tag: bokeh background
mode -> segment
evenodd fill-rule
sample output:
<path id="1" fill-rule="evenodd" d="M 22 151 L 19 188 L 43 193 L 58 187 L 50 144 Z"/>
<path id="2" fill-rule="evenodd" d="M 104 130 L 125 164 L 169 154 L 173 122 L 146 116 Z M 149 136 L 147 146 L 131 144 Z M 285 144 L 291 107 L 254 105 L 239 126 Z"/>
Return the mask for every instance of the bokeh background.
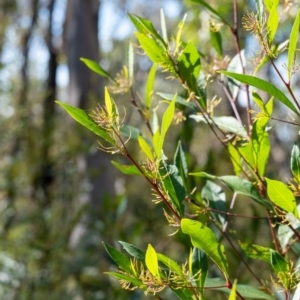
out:
<path id="1" fill-rule="evenodd" d="M 102 273 L 116 268 L 104 251 L 102 241 L 119 248 L 117 241 L 122 240 L 133 244 L 144 250 L 149 242 L 157 251 L 169 255 L 180 263 L 185 262 L 190 245 L 188 239 L 179 233 L 174 237 L 167 236 L 173 231 L 167 225 L 160 206 L 152 203 L 151 190 L 141 178 L 125 178 L 110 164 L 112 159 L 122 162 L 122 157 L 114 157 L 98 149 L 97 139 L 87 131 L 76 124 L 53 102 L 57 99 L 90 111 L 103 101 L 103 87 L 110 84 L 109 80 L 91 73 L 78 58 L 85 57 L 99 62 L 102 67 L 113 75 L 119 73 L 127 62 L 127 52 L 130 39 L 134 46 L 135 56 L 134 71 L 135 75 L 134 92 L 138 98 L 143 98 L 146 78 L 152 64 L 138 47 L 128 12 L 150 19 L 160 32 L 160 13 L 162 8 L 166 17 L 169 38 L 176 35 L 178 22 L 187 14 L 182 38 L 186 41 L 192 40 L 205 55 L 207 68 L 216 55 L 210 43 L 209 26 L 210 14 L 202 7 L 190 1 L 170 0 L 0 0 L 0 226 L 0 298 L 4 300 L 19 299 L 75 299 L 142 299 L 147 298 L 140 292 L 129 293 L 120 289 L 120 284 Z M 165 151 L 173 157 L 179 134 L 187 151 L 190 170 L 206 170 L 214 174 L 232 174 L 232 168 L 224 151 L 205 126 L 188 120 L 175 128 L 169 136 Z M 293 143 L 297 140 L 298 132 L 292 127 L 282 123 L 271 132 L 271 140 L 277 145 L 272 148 L 271 163 L 268 169 L 269 174 L 275 178 L 289 178 L 289 155 Z M 297 7 L 288 1 L 281 1 L 280 9 L 283 14 L 278 42 L 282 42 L 288 38 Z M 113 96 L 121 110 L 122 106 L 126 107 L 126 122 L 143 129 L 142 120 L 130 102 L 130 95 L 125 93 Z M 155 91 L 171 93 L 184 91 L 177 82 L 165 80 L 166 73 L 158 73 L 155 83 Z M 241 46 L 246 49 L 248 65 L 259 49 L 255 39 L 240 27 Z M 222 28 L 224 57 L 233 58 L 236 54 L 230 33 L 226 28 Z M 232 21 L 232 0 L 210 0 L 210 5 L 218 7 L 227 20 Z M 245 230 L 251 231 L 253 239 L 262 237 L 266 226 L 259 226 L 254 224 L 238 224 L 241 232 Z M 225 97 L 221 85 L 215 79 L 208 87 L 208 96 Z M 239 1 L 239 19 L 248 10 L 254 9 L 254 1 Z M 227 115 L 233 114 L 229 104 L 225 99 L 218 107 L 220 114 Z M 268 65 L 259 74 L 280 85 Z M 238 108 L 243 116 L 245 108 L 245 99 L 242 93 L 238 100 Z M 280 107 L 276 107 L 278 118 L 286 119 L 288 113 Z M 284 74 L 285 56 L 281 55 L 276 62 Z M 130 150 L 138 156 L 135 143 L 129 143 Z M 200 179 L 192 183 L 199 188 L 203 183 Z M 241 269 L 240 274 L 246 280 L 250 278 Z M 159 104 L 160 98 L 154 93 L 155 103 Z M 258 209 L 249 204 L 249 210 Z M 295 86 L 298 79 L 295 75 Z"/>

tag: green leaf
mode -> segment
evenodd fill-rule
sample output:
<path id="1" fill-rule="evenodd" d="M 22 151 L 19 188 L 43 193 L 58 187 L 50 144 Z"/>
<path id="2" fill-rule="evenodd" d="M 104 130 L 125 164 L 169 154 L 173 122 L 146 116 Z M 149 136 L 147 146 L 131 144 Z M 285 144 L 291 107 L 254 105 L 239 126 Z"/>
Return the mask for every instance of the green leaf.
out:
<path id="1" fill-rule="evenodd" d="M 221 213 L 215 212 L 212 213 L 216 216 L 217 216 L 218 221 L 222 224 L 226 223 L 225 222 L 225 218 L 222 212 L 226 212 L 226 196 L 224 192 L 221 187 L 214 183 L 214 182 L 207 180 L 206 183 L 201 192 L 201 198 L 206 201 L 208 202 L 210 208 L 215 209 L 213 210 L 217 210 Z"/>
<path id="2" fill-rule="evenodd" d="M 229 116 L 216 117 L 204 118 L 203 116 L 199 115 L 190 115 L 189 117 L 194 119 L 197 122 L 203 122 L 217 125 L 222 131 L 233 133 L 244 138 L 247 138 L 247 133 L 244 127 L 240 124 L 236 118 Z"/>
<path id="3" fill-rule="evenodd" d="M 158 95 L 162 98 L 171 101 L 175 98 L 174 97 L 176 98 L 176 103 L 182 105 L 191 109 L 195 111 L 198 111 L 196 104 L 194 102 L 190 102 L 185 99 L 181 97 L 176 94 L 171 94 L 158 92 L 157 95 Z"/>
<path id="4" fill-rule="evenodd" d="M 165 141 L 165 136 L 172 122 L 174 116 L 175 110 L 175 103 L 176 97 L 174 97 L 167 109 L 163 116 L 162 121 L 160 137 L 159 145 L 158 150 L 160 150 L 159 153 L 161 153 L 162 148 L 163 150 L 164 139 Z M 161 156 L 160 154 L 159 159 Z"/>
<path id="5" fill-rule="evenodd" d="M 183 181 L 185 187 L 187 187 L 188 170 L 187 163 L 186 159 L 185 154 L 182 147 L 181 141 L 178 141 L 178 143 L 176 151 L 174 156 L 174 160 L 173 164 L 176 166 Z"/>
<path id="6" fill-rule="evenodd" d="M 219 17 L 222 21 L 223 23 L 229 25 L 227 22 L 219 12 L 211 7 L 207 2 L 208 1 L 200 0 L 190 0 L 193 2 L 200 4 L 210 11 L 212 13 Z"/>
<path id="7" fill-rule="evenodd" d="M 136 166 L 132 165 L 122 165 L 115 161 L 111 161 L 112 164 L 117 168 L 124 174 L 129 175 L 141 175 L 141 173 Z"/>
<path id="8" fill-rule="evenodd" d="M 115 143 L 114 141 L 106 131 L 100 127 L 98 125 L 85 111 L 62 102 L 58 101 L 55 102 L 65 109 L 74 120 L 81 124 L 88 129 L 93 132 L 97 135 L 103 138 L 108 142 L 112 144 L 116 144 Z"/>
<path id="9" fill-rule="evenodd" d="M 150 161 L 153 161 L 154 159 L 154 158 L 151 147 L 149 145 L 144 138 L 140 135 L 139 137 L 138 135 L 138 142 L 141 149 Z"/>
<path id="10" fill-rule="evenodd" d="M 149 108 L 151 107 L 151 103 L 154 86 L 154 82 L 156 74 L 157 69 L 157 65 L 155 64 L 153 64 L 151 69 L 149 73 L 146 85 L 146 92 L 145 99 L 145 103 L 148 109 Z"/>
<path id="11" fill-rule="evenodd" d="M 274 297 L 269 295 L 254 287 L 249 285 L 241 285 L 237 284 L 237 290 L 244 298 L 257 299 L 274 300 Z M 224 280 L 220 278 L 207 278 L 206 280 L 205 287 L 207 288 L 211 288 L 217 286 L 225 286 L 226 284 L 225 280 Z M 222 288 L 219 288 L 218 290 L 228 294 L 230 293 L 230 290 L 226 287 Z"/>
<path id="12" fill-rule="evenodd" d="M 193 248 L 192 257 L 192 273 L 195 278 L 200 278 L 196 281 L 196 285 L 201 288 L 204 287 L 205 282 L 208 272 L 208 263 L 207 256 L 204 251 L 196 247 Z M 203 289 L 200 289 L 200 292 L 203 292 Z"/>
<path id="13" fill-rule="evenodd" d="M 277 252 L 272 249 L 270 249 L 270 262 L 273 268 L 278 275 L 279 275 L 283 273 L 288 273 L 289 271 L 289 265 L 287 261 Z"/>
<path id="14" fill-rule="evenodd" d="M 147 267 L 150 272 L 153 276 L 158 278 L 160 277 L 159 275 L 158 262 L 157 255 L 155 249 L 150 245 L 152 244 L 148 244 L 148 247 L 146 252 L 145 261 Z"/>
<path id="15" fill-rule="evenodd" d="M 98 74 L 102 76 L 107 77 L 115 81 L 113 77 L 103 69 L 100 67 L 98 63 L 92 60 L 86 58 L 82 58 L 82 56 L 80 59 L 89 69 Z"/>
<path id="16" fill-rule="evenodd" d="M 246 180 L 236 176 L 231 176 L 231 175 L 216 177 L 218 176 L 211 175 L 204 172 L 199 172 L 197 173 L 189 173 L 189 175 L 201 177 L 205 177 L 211 179 L 217 179 L 221 180 L 223 184 L 224 184 L 231 190 L 239 194 L 245 195 L 251 198 L 255 201 L 268 209 L 272 210 L 272 207 L 268 201 L 260 196 L 259 192 L 256 189 L 252 183 Z"/>
<path id="17" fill-rule="evenodd" d="M 176 274 L 180 276 L 182 276 L 184 275 L 182 270 L 179 265 L 175 261 L 164 255 L 159 253 L 157 253 L 157 257 L 158 261 L 162 262 L 166 267 Z"/>
<path id="18" fill-rule="evenodd" d="M 166 25 L 165 17 L 163 9 L 161 9 L 160 12 L 160 18 L 161 24 L 162 36 L 165 43 L 168 44 L 167 28 Z"/>
<path id="19" fill-rule="evenodd" d="M 123 137 L 130 138 L 137 141 L 139 136 L 143 135 L 142 134 L 140 130 L 140 129 L 137 128 L 133 126 L 129 125 L 123 125 L 120 130 Z"/>
<path id="20" fill-rule="evenodd" d="M 241 82 L 250 85 L 268 93 L 272 96 L 273 96 L 289 108 L 298 115 L 299 115 L 298 111 L 297 110 L 292 103 L 285 95 L 284 93 L 272 84 L 267 81 L 264 80 L 250 75 L 240 74 L 224 71 L 219 71 L 219 73 L 221 73 L 240 81 Z"/>
<path id="21" fill-rule="evenodd" d="M 189 42 L 178 58 L 178 63 L 177 61 L 178 69 L 178 70 L 184 83 L 188 86 L 191 91 L 196 91 L 197 89 L 197 80 L 201 69 L 200 56 L 196 47 L 190 42 Z"/>
<path id="22" fill-rule="evenodd" d="M 296 178 L 300 178 L 300 150 L 298 146 L 298 145 L 295 144 L 292 149 L 291 155 L 290 166 L 292 172 L 294 177 Z"/>
<path id="23" fill-rule="evenodd" d="M 292 192 L 283 182 L 266 178 L 265 178 L 267 182 L 267 192 L 268 196 L 272 202 L 273 202 L 278 206 L 286 211 L 291 213 L 294 214 L 299 220 L 299 215 L 298 213 L 296 201 L 294 196 Z"/>
<path id="24" fill-rule="evenodd" d="M 112 247 L 104 243 L 103 244 L 105 248 L 105 249 L 114 262 L 118 265 L 120 269 L 129 273 L 131 273 L 130 263 L 130 259 L 128 258 L 123 254 L 119 251 Z"/>
<path id="25" fill-rule="evenodd" d="M 261 25 L 262 27 L 263 23 L 263 15 L 264 13 L 263 0 L 255 0 L 256 4 L 257 15 L 256 13 L 256 15 L 257 19 Z"/>
<path id="26" fill-rule="evenodd" d="M 135 286 L 140 287 L 138 286 L 143 286 L 143 282 L 138 279 L 122 273 L 112 272 L 105 272 L 103 273 L 114 277 L 116 278 L 116 279 L 129 282 Z"/>
<path id="27" fill-rule="evenodd" d="M 132 22 L 136 28 L 139 32 L 140 33 L 146 35 L 151 35 L 156 39 L 160 41 L 165 50 L 167 50 L 167 45 L 161 36 L 158 34 L 153 25 L 150 21 L 146 19 L 133 14 L 128 14 Z"/>
<path id="28" fill-rule="evenodd" d="M 231 290 L 228 300 L 236 300 L 236 288 L 237 284 L 236 280 L 235 280 L 231 289 Z"/>
<path id="29" fill-rule="evenodd" d="M 277 8 L 279 4 L 279 0 L 264 0 L 264 3 L 266 8 L 269 13 L 274 6 L 277 10 Z"/>
<path id="30" fill-rule="evenodd" d="M 210 41 L 212 45 L 216 51 L 219 57 L 222 57 L 223 53 L 222 46 L 222 37 L 219 31 L 216 31 L 213 27 L 211 23 L 210 26 Z"/>
<path id="31" fill-rule="evenodd" d="M 162 155 L 162 149 L 160 147 L 160 138 L 161 140 L 160 134 L 159 127 L 155 132 L 152 138 L 152 141 L 153 145 L 157 158 L 160 158 Z"/>
<path id="32" fill-rule="evenodd" d="M 240 154 L 236 149 L 230 142 L 228 145 L 228 150 L 233 167 L 234 171 L 236 176 L 240 176 L 240 175 L 242 171 L 241 159 Z"/>
<path id="33" fill-rule="evenodd" d="M 183 28 L 187 14 L 185 14 L 183 18 L 179 23 L 177 27 L 178 27 L 178 31 L 176 35 L 176 46 L 175 53 L 177 54 L 181 45 L 182 45 L 181 38 L 181 36 Z"/>
<path id="34" fill-rule="evenodd" d="M 165 50 L 157 43 L 157 41 L 141 33 L 136 32 L 135 34 L 137 37 L 141 46 L 149 58 L 155 63 L 162 64 L 168 58 L 165 54 Z"/>
<path id="35" fill-rule="evenodd" d="M 138 260 L 144 262 L 145 260 L 145 253 L 141 250 L 135 246 L 131 244 L 121 241 L 119 241 L 119 242 L 129 254 Z"/>
<path id="36" fill-rule="evenodd" d="M 181 227 L 182 231 L 190 236 L 193 246 L 198 248 L 204 251 L 215 263 L 227 279 L 228 277 L 228 266 L 227 259 L 225 255 L 225 249 L 223 245 L 219 244 L 213 232 L 209 228 L 205 226 L 201 223 L 197 221 L 189 219 L 184 219 L 184 217 L 181 221 Z"/>
<path id="37" fill-rule="evenodd" d="M 112 100 L 108 91 L 107 87 L 105 87 L 105 104 L 107 112 L 109 117 L 112 118 L 113 116 L 113 107 Z"/>
<path id="38" fill-rule="evenodd" d="M 299 32 L 300 18 L 300 11 L 299 9 L 296 17 L 291 31 L 289 44 L 288 53 L 288 61 L 287 65 L 288 75 L 289 81 L 292 75 L 292 69 L 295 59 L 295 55 L 298 39 Z"/>
<path id="39" fill-rule="evenodd" d="M 169 195 L 171 201 L 177 212 L 182 216 L 184 212 L 184 207 L 183 202 L 185 198 L 185 190 L 183 186 L 183 182 L 182 179 L 179 174 L 177 167 L 173 165 L 168 165 L 163 161 L 161 161 L 161 165 L 159 169 L 160 176 L 162 181 L 165 192 Z"/>
<path id="40" fill-rule="evenodd" d="M 243 243 L 244 242 L 239 242 L 240 246 L 246 255 L 251 258 L 256 259 L 262 260 L 269 264 L 270 266 L 271 260 L 271 255 L 270 248 L 263 247 L 259 245 Z"/>
<path id="41" fill-rule="evenodd" d="M 194 299 L 193 294 L 191 290 L 187 288 L 183 288 L 177 289 L 179 288 L 175 288 L 169 287 L 171 288 L 173 293 L 176 294 L 179 299 L 184 300 L 192 300 Z"/>
<path id="42" fill-rule="evenodd" d="M 270 11 L 270 13 L 267 24 L 268 32 L 268 41 L 270 45 L 274 39 L 277 29 L 279 21 L 279 15 L 277 10 L 277 6 L 275 5 L 273 5 Z"/>

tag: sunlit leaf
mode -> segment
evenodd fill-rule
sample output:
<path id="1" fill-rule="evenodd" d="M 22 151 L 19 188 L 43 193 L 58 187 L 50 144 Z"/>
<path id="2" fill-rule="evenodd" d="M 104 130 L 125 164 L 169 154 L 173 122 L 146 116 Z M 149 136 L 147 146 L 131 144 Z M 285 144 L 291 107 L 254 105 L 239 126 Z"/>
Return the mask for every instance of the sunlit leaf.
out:
<path id="1" fill-rule="evenodd" d="M 228 145 L 228 150 L 233 167 L 234 171 L 236 176 L 239 176 L 241 173 L 242 169 L 240 153 L 237 150 L 230 142 Z"/>
<path id="2" fill-rule="evenodd" d="M 146 90 L 145 101 L 147 108 L 150 108 L 151 106 L 151 102 L 154 86 L 154 82 L 156 74 L 157 69 L 157 65 L 155 64 L 153 64 L 151 69 L 149 73 L 146 85 Z"/>
<path id="3" fill-rule="evenodd" d="M 140 147 L 143 152 L 147 157 L 149 160 L 153 161 L 154 159 L 154 158 L 151 147 L 149 145 L 144 138 L 140 135 L 139 137 L 138 135 L 138 142 Z"/>
<path id="4" fill-rule="evenodd" d="M 197 221 L 189 219 L 181 219 L 181 227 L 182 231 L 190 236 L 193 246 L 198 248 L 202 250 L 207 254 L 209 258 L 213 260 L 225 277 L 228 278 L 228 265 L 226 256 L 224 246 L 218 242 L 214 234 L 211 229 L 205 226 L 201 223 Z"/>
<path id="5" fill-rule="evenodd" d="M 300 18 L 300 10 L 299 10 L 296 17 L 291 31 L 289 44 L 288 51 L 288 64 L 287 62 L 288 78 L 290 79 L 292 75 L 292 69 L 295 59 L 295 55 L 298 39 L 299 32 Z"/>
<path id="6" fill-rule="evenodd" d="M 162 35 L 163 39 L 167 45 L 168 41 L 167 30 L 166 24 L 165 17 L 163 9 L 161 9 L 160 12 L 160 19 L 161 23 Z"/>
<path id="7" fill-rule="evenodd" d="M 182 276 L 183 274 L 183 272 L 180 266 L 175 261 L 168 257 L 162 254 L 158 253 L 157 252 L 157 257 L 158 261 L 162 262 L 166 267 L 176 274 Z"/>
<path id="8" fill-rule="evenodd" d="M 267 193 L 271 201 L 284 210 L 293 214 L 298 218 L 299 218 L 296 201 L 294 196 L 292 192 L 287 186 L 287 185 L 280 181 L 268 179 L 269 178 L 265 178 L 267 182 Z"/>
<path id="9" fill-rule="evenodd" d="M 210 41 L 212 45 L 216 51 L 219 57 L 222 57 L 223 52 L 222 45 L 222 37 L 219 31 L 215 31 L 214 28 L 213 30 L 211 25 L 210 28 Z"/>
<path id="10" fill-rule="evenodd" d="M 274 39 L 277 29 L 279 21 L 279 15 L 277 10 L 277 6 L 275 5 L 273 5 L 270 11 L 270 13 L 267 24 L 268 32 L 268 42 L 271 44 Z"/>
<path id="11" fill-rule="evenodd" d="M 297 110 L 292 103 L 285 95 L 282 91 L 269 82 L 254 76 L 250 75 L 240 74 L 224 71 L 219 71 L 219 73 L 221 73 L 240 81 L 241 82 L 257 88 L 268 93 L 272 96 L 273 96 L 289 108 L 298 115 L 299 115 L 298 111 Z"/>
<path id="12" fill-rule="evenodd" d="M 181 97 L 176 94 L 169 94 L 165 93 L 157 92 L 157 96 L 158 95 L 164 99 L 171 101 L 175 98 L 174 97 L 176 98 L 176 104 L 179 104 L 189 108 L 195 111 L 197 111 L 197 107 L 195 103 L 194 102 L 190 102 L 185 99 Z"/>
<path id="13" fill-rule="evenodd" d="M 136 166 L 132 165 L 122 165 L 115 161 L 111 161 L 112 164 L 117 168 L 124 174 L 129 175 L 141 175 L 141 173 Z"/>
<path id="14" fill-rule="evenodd" d="M 236 280 L 235 280 L 232 286 L 230 294 L 228 300 L 236 300 L 236 288 L 237 284 Z"/>
<path id="15" fill-rule="evenodd" d="M 89 69 L 98 74 L 102 76 L 107 77 L 115 81 L 113 77 L 107 72 L 103 69 L 101 67 L 98 63 L 92 60 L 86 58 L 82 58 L 82 56 L 80 59 Z"/>
<path id="16" fill-rule="evenodd" d="M 190 115 L 189 117 L 194 119 L 195 121 L 213 124 L 217 125 L 220 129 L 226 132 L 233 133 L 240 136 L 244 138 L 247 138 L 247 133 L 244 127 L 240 124 L 236 118 L 229 116 L 214 117 L 210 117 L 204 118 L 203 116 L 199 115 Z"/>
<path id="17" fill-rule="evenodd" d="M 116 143 L 114 141 L 106 131 L 97 125 L 97 124 L 85 111 L 62 102 L 58 101 L 55 102 L 58 104 L 66 110 L 74 120 L 81 124 L 88 129 L 112 144 Z"/>
<path id="18" fill-rule="evenodd" d="M 112 118 L 113 114 L 113 107 L 112 100 L 108 91 L 107 87 L 105 87 L 105 104 L 107 112 L 109 117 Z"/>
<path id="19" fill-rule="evenodd" d="M 154 277 L 160 277 L 159 275 L 158 262 L 157 255 L 155 250 L 149 243 L 148 246 L 146 253 L 145 260 L 146 265 L 148 269 Z"/>

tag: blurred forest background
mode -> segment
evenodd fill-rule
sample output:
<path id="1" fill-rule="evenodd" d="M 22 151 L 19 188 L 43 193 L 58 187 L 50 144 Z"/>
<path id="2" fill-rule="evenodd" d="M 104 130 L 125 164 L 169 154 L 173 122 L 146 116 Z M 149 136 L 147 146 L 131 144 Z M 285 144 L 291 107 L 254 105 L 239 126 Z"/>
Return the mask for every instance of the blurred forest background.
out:
<path id="1" fill-rule="evenodd" d="M 150 61 L 139 52 L 127 12 L 149 18 L 160 31 L 160 11 L 162 7 L 166 16 L 169 37 L 176 34 L 178 22 L 187 14 L 183 35 L 186 41 L 192 40 L 206 56 L 207 61 L 215 59 L 216 55 L 210 44 L 209 25 L 210 17 L 208 12 L 192 1 L 168 0 L 143 1 L 139 0 L 0 0 L 0 7 L 0 156 L 0 298 L 4 300 L 17 299 L 140 299 L 145 297 L 137 291 L 133 293 L 120 290 L 120 285 L 102 273 L 112 269 L 113 265 L 105 253 L 102 241 L 115 246 L 117 240 L 123 240 L 145 249 L 148 242 L 152 243 L 159 252 L 166 253 L 183 264 L 189 249 L 189 243 L 184 236 L 166 237 L 171 231 L 164 219 L 161 207 L 153 205 L 151 191 L 141 178 L 124 178 L 109 162 L 118 159 L 98 150 L 96 139 L 73 121 L 53 102 L 58 99 L 89 111 L 102 101 L 104 85 L 110 85 L 109 81 L 91 73 L 78 58 L 83 57 L 99 61 L 101 66 L 112 74 L 120 73 L 127 60 L 128 43 L 130 38 L 135 46 L 135 78 L 133 94 L 144 95 L 145 81 L 151 65 Z M 211 138 L 209 130 L 204 126 L 196 126 L 190 119 L 175 129 L 166 150 L 174 153 L 177 137 L 180 133 L 184 138 L 184 144 L 189 156 L 190 170 L 207 170 L 214 174 L 230 174 L 232 170 L 220 145 Z M 272 149 L 272 159 L 275 167 L 268 170 L 281 178 L 290 177 L 288 159 L 292 144 L 297 140 L 297 134 L 287 125 L 282 125 L 273 132 L 272 137 L 277 146 Z M 140 116 L 130 104 L 130 94 L 124 93 L 115 96 L 116 103 L 127 108 L 127 120 L 131 125 L 142 127 Z M 287 1 L 282 1 L 281 7 L 282 11 L 290 5 L 288 12 L 284 14 L 279 41 L 287 40 L 297 8 Z M 249 58 L 254 57 L 257 50 L 254 39 L 241 28 L 240 33 L 241 43 Z M 154 90 L 168 93 L 181 88 L 173 83 L 163 81 L 167 74 L 158 74 Z M 223 29 L 223 40 L 224 57 L 233 58 L 236 54 L 230 33 Z M 211 6 L 221 6 L 224 17 L 232 21 L 232 1 L 209 0 Z M 254 1 L 239 1 L 239 22 L 246 9 L 254 9 Z M 211 99 L 215 95 L 224 96 L 222 86 L 215 83 L 208 86 Z M 223 113 L 232 114 L 229 103 L 224 101 L 219 106 Z M 244 228 L 241 223 L 241 230 L 253 230 L 253 236 L 258 235 L 256 223 L 252 228 Z M 272 71 L 267 67 L 261 72 L 272 80 Z M 244 108 L 242 94 L 238 100 L 241 112 Z M 285 119 L 284 112 L 278 111 L 279 117 Z M 278 59 L 278 67 L 282 69 L 283 62 Z M 194 186 L 202 184 L 199 179 Z M 157 104 L 160 98 L 155 95 Z"/>

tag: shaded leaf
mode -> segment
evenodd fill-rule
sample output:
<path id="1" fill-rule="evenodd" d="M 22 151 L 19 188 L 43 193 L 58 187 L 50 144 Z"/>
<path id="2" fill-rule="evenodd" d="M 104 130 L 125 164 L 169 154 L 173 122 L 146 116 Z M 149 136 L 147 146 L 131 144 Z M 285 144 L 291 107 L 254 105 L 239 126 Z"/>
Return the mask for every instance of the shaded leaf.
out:
<path id="1" fill-rule="evenodd" d="M 131 273 L 130 263 L 130 259 L 128 258 L 123 254 L 119 251 L 112 247 L 107 244 L 103 243 L 105 249 L 114 262 L 118 265 L 120 269 L 129 273 Z"/>
<path id="2" fill-rule="evenodd" d="M 158 95 L 164 99 L 171 101 L 175 98 L 175 102 L 179 104 L 189 108 L 193 110 L 197 111 L 197 107 L 195 103 L 194 102 L 190 102 L 185 99 L 181 97 L 176 94 L 170 94 L 158 92 L 157 95 Z"/>
<path id="3" fill-rule="evenodd" d="M 129 254 L 138 260 L 144 262 L 145 260 L 145 253 L 141 250 L 135 246 L 126 242 L 120 241 L 119 242 Z"/>
<path id="4" fill-rule="evenodd" d="M 291 155 L 290 166 L 292 172 L 294 177 L 296 178 L 300 178 L 300 150 L 298 146 L 298 145 L 295 144 L 292 149 Z"/>
<path id="5" fill-rule="evenodd" d="M 228 145 L 228 150 L 233 167 L 234 171 L 236 176 L 240 176 L 240 175 L 242 171 L 242 167 L 240 154 L 234 146 L 230 143 Z"/>
<path id="6" fill-rule="evenodd" d="M 107 72 L 103 69 L 102 69 L 98 63 L 92 60 L 86 58 L 82 58 L 82 56 L 80 59 L 89 69 L 98 74 L 102 76 L 107 77 L 115 81 L 113 77 Z"/>
<path id="7" fill-rule="evenodd" d="M 216 51 L 219 57 L 222 57 L 223 53 L 222 46 L 222 37 L 219 31 L 214 30 L 214 27 L 213 29 L 211 25 L 210 27 L 210 41 L 212 45 Z"/>
<path id="8" fill-rule="evenodd" d="M 208 261 L 206 253 L 204 252 L 200 249 L 196 247 L 193 248 L 192 257 L 192 273 L 195 278 L 200 278 L 196 281 L 196 285 L 199 287 L 204 287 L 205 282 L 208 272 Z M 204 292 L 203 291 L 202 288 L 200 291 Z"/>
<path id="9" fill-rule="evenodd" d="M 122 273 L 112 272 L 105 272 L 103 273 L 114 277 L 119 280 L 124 280 L 129 282 L 134 285 L 132 286 L 136 286 L 138 287 L 143 285 L 143 282 L 138 279 Z"/>
<path id="10" fill-rule="evenodd" d="M 177 168 L 182 179 L 185 187 L 187 187 L 187 183 L 188 171 L 187 163 L 186 159 L 185 154 L 182 147 L 181 141 L 179 141 L 177 147 L 174 157 L 174 161 L 173 163 Z"/>
<path id="11" fill-rule="evenodd" d="M 162 254 L 158 253 L 157 252 L 157 257 L 158 261 L 162 262 L 165 266 L 173 272 L 177 274 L 178 275 L 182 276 L 183 274 L 183 272 L 179 265 L 175 261 L 168 257 Z"/>

